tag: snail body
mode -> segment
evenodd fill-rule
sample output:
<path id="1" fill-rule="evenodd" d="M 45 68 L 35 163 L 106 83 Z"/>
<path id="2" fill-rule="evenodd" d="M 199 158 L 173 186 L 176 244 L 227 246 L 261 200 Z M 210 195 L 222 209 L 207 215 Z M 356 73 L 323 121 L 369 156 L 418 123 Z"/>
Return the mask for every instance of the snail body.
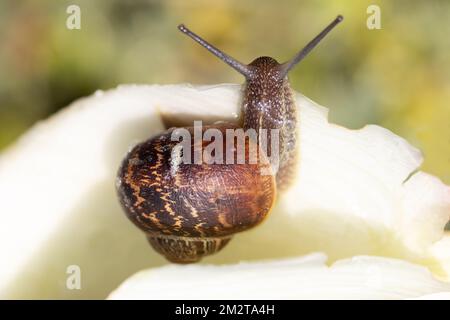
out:
<path id="1" fill-rule="evenodd" d="M 241 122 L 236 124 L 224 123 L 202 127 L 202 139 L 195 140 L 195 127 L 181 128 L 191 135 L 183 145 L 188 149 L 181 149 L 179 141 L 173 139 L 173 135 L 179 128 L 172 128 L 135 146 L 124 159 L 118 173 L 117 188 L 119 199 L 128 218 L 145 233 L 152 247 L 173 263 L 190 263 L 198 261 L 204 256 L 212 254 L 222 249 L 235 233 L 245 231 L 259 224 L 266 218 L 275 202 L 277 193 L 287 188 L 295 169 L 297 117 L 294 97 L 286 75 L 343 17 L 339 16 L 290 61 L 282 64 L 269 57 L 259 57 L 246 66 L 214 47 L 182 25 L 178 28 L 247 78 L 244 90 Z M 241 156 L 244 161 L 213 163 L 206 157 L 195 163 L 186 163 L 183 159 L 188 155 L 195 157 L 195 150 L 204 150 L 213 140 L 203 136 L 209 129 L 225 137 L 230 130 L 246 130 L 253 130 L 258 134 L 257 138 L 250 136 L 240 146 L 234 137 L 229 141 L 213 141 L 236 161 Z M 259 134 L 264 130 L 268 130 L 263 149 Z"/>

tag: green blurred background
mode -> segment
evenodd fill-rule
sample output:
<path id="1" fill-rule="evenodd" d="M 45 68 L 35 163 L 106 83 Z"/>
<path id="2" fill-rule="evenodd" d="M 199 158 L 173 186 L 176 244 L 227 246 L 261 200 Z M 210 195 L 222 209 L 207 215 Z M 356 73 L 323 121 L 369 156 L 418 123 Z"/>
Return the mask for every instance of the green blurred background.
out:
<path id="1" fill-rule="evenodd" d="M 359 128 L 368 123 L 379 124 L 404 137 L 425 153 L 424 169 L 450 182 L 450 1 L 364 1 L 293 1 L 234 0 L 196 1 L 175 0 L 159 1 L 144 0 L 60 1 L 2 1 L 0 7 L 0 150 L 12 142 L 36 121 L 47 117 L 79 97 L 91 94 L 98 89 L 110 89 L 122 83 L 174 83 L 183 82 L 200 83 L 243 82 L 242 77 L 178 32 L 176 25 L 183 22 L 217 46 L 244 62 L 249 62 L 258 56 L 268 55 L 284 62 L 314 36 L 340 12 L 346 19 L 290 76 L 293 87 L 318 103 L 330 108 L 330 121 L 353 128 Z M 67 30 L 66 25 L 66 8 L 73 3 L 81 7 L 81 30 Z M 373 3 L 381 7 L 381 30 L 370 30 L 366 27 L 367 7 Z"/>

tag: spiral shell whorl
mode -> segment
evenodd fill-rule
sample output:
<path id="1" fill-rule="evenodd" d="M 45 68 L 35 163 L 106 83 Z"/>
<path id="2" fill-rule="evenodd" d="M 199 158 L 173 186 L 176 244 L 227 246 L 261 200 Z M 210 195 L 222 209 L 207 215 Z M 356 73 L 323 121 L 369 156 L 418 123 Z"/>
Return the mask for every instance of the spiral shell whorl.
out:
<path id="1" fill-rule="evenodd" d="M 215 238 L 200 238 L 178 237 L 147 235 L 147 238 L 152 247 L 158 252 L 166 257 L 170 261 L 176 263 L 191 263 L 198 262 L 202 257 L 213 254 L 221 250 L 231 239 L 231 237 Z"/>

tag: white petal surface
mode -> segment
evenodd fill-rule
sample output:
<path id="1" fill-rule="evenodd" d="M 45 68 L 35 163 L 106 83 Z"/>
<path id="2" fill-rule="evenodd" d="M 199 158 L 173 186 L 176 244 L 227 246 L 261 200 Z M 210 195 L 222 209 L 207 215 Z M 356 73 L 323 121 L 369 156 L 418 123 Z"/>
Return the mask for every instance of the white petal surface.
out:
<path id="1" fill-rule="evenodd" d="M 435 275 L 439 276 L 439 278 L 445 281 L 450 282 L 450 231 L 447 231 L 443 238 L 437 242 L 430 248 L 428 258 L 428 259 L 422 262 L 427 265 L 428 265 Z"/>
<path id="2" fill-rule="evenodd" d="M 361 256 L 340 261 L 327 268 L 325 264 L 325 255 L 317 254 L 301 258 L 257 263 L 242 263 L 230 266 L 193 265 L 189 266 L 180 266 L 172 265 L 139 272 L 126 281 L 110 295 L 109 299 L 187 299 L 256 299 L 397 299 L 412 298 L 439 293 L 441 298 L 447 297 L 450 292 L 450 284 L 436 281 L 427 269 L 400 260 Z"/>
<path id="3" fill-rule="evenodd" d="M 126 219 L 117 202 L 114 185 L 116 171 L 124 154 L 134 144 L 163 130 L 162 112 L 173 123 L 190 123 L 194 119 L 203 119 L 207 122 L 235 119 L 239 110 L 240 85 L 220 85 L 212 87 L 192 87 L 188 85 L 169 86 L 126 86 L 79 100 L 53 117 L 37 125 L 0 156 L 0 247 L 0 297 L 19 297 L 102 298 L 126 278 L 140 269 L 162 265 L 166 261 L 150 249 L 142 234 Z M 327 123 L 326 109 L 316 105 L 299 94 L 296 99 L 300 109 L 300 155 L 297 182 L 262 226 L 237 236 L 223 252 L 204 260 L 208 263 L 227 263 L 245 260 L 297 256 L 316 251 L 324 251 L 332 261 L 358 254 L 386 255 L 424 262 L 432 242 L 441 238 L 444 225 L 450 214 L 450 189 L 436 178 L 421 172 L 408 177 L 421 163 L 421 155 L 403 139 L 380 127 L 368 126 L 361 130 L 350 130 Z M 82 290 L 69 290 L 65 287 L 67 266 L 77 264 L 82 269 Z"/>

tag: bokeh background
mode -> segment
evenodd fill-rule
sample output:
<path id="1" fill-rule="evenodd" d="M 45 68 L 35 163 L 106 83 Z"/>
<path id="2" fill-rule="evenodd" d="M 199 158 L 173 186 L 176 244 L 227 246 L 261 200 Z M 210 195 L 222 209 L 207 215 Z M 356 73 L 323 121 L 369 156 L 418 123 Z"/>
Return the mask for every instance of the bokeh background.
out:
<path id="1" fill-rule="evenodd" d="M 209 54 L 177 31 L 176 25 L 183 22 L 217 46 L 244 62 L 249 62 L 258 56 L 269 55 L 281 61 L 287 60 L 340 12 L 346 20 L 305 60 L 290 75 L 293 87 L 316 102 L 330 108 L 330 121 L 353 128 L 359 128 L 369 123 L 383 126 L 404 137 L 425 153 L 423 169 L 437 175 L 450 184 L 450 0 L 419 1 L 393 0 L 379 1 L 307 1 L 221 0 L 207 1 L 165 0 L 123 0 L 77 1 L 31 0 L 15 1 L 1 0 L 0 5 L 0 150 L 8 146 L 22 133 L 36 122 L 49 116 L 79 97 L 90 95 L 98 89 L 111 89 L 122 83 L 171 83 L 186 82 L 208 84 L 227 82 L 243 82 L 241 76 Z M 81 7 L 81 30 L 67 30 L 66 25 L 66 8 L 73 3 Z M 366 27 L 367 7 L 373 3 L 381 7 L 381 30 L 370 30 Z"/>

